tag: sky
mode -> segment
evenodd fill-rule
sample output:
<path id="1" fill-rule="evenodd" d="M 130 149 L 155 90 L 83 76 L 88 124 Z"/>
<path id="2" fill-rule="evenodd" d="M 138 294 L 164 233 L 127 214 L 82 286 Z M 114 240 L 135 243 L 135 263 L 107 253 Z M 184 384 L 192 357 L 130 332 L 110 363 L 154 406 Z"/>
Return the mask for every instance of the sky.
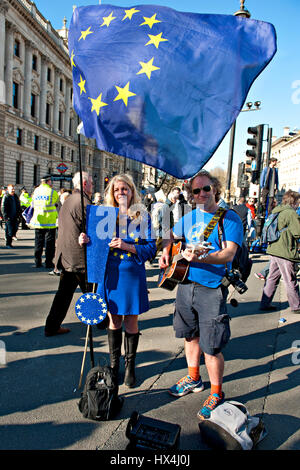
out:
<path id="1" fill-rule="evenodd" d="M 245 0 L 245 7 L 250 13 L 252 19 L 268 22 L 273 24 L 276 30 L 277 38 L 277 52 L 272 61 L 256 80 L 250 89 L 246 101 L 254 102 L 261 101 L 261 109 L 257 111 L 243 112 L 237 117 L 233 162 L 233 173 L 237 171 L 237 166 L 240 161 L 244 161 L 247 146 L 246 141 L 250 136 L 247 132 L 248 127 L 260 124 L 265 124 L 265 135 L 269 126 L 272 130 L 273 136 L 282 137 L 284 127 L 289 127 L 291 131 L 300 128 L 300 64 L 299 55 L 300 33 L 299 23 L 300 19 L 300 0 Z M 102 1 L 102 4 L 107 4 L 124 7 L 129 7 L 146 4 L 167 6 L 177 10 L 198 13 L 223 14 L 233 15 L 240 7 L 240 0 L 180 0 L 128 1 Z M 35 4 L 45 18 L 49 20 L 55 29 L 60 29 L 63 24 L 63 18 L 66 17 L 68 28 L 73 12 L 73 6 L 86 6 L 101 3 L 95 0 L 36 0 Z M 204 168 L 209 170 L 218 166 L 227 169 L 229 152 L 230 132 L 226 136 L 215 153 Z M 266 141 L 263 148 L 266 150 Z"/>

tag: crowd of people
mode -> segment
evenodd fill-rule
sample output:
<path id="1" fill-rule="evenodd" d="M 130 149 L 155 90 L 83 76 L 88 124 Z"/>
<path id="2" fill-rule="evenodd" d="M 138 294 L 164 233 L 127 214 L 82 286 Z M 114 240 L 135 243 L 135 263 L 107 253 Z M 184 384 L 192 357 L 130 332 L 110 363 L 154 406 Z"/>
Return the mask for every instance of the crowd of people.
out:
<path id="1" fill-rule="evenodd" d="M 43 250 L 45 251 L 45 266 L 60 276 L 58 288 L 46 319 L 45 337 L 68 333 L 69 329 L 62 326 L 76 289 L 79 285 L 83 293 L 90 292 L 95 287 L 87 283 L 85 250 L 89 240 L 84 225 L 86 205 L 91 204 L 109 206 L 119 209 L 114 236 L 110 241 L 103 285 L 97 287 L 99 293 L 104 294 L 108 310 L 107 336 L 111 367 L 118 381 L 122 344 L 124 335 L 125 365 L 124 384 L 131 388 L 136 385 L 135 363 L 140 337 L 138 317 L 149 310 L 149 304 L 145 265 L 146 261 L 152 262 L 159 255 L 159 269 L 164 270 L 169 266 L 172 243 L 177 239 L 184 240 L 186 244 L 181 254 L 189 266 L 185 280 L 178 285 L 173 322 L 176 337 L 184 339 L 188 373 L 169 389 L 171 396 L 180 397 L 190 392 L 200 392 L 204 389 L 200 371 L 200 355 L 204 355 L 210 382 L 210 394 L 198 412 L 198 419 L 207 419 L 214 408 L 224 401 L 222 386 L 224 367 L 224 358 L 222 351 L 230 339 L 230 327 L 227 306 L 228 288 L 223 282 L 239 247 L 256 236 L 257 205 L 254 198 L 240 198 L 230 207 L 221 199 L 221 186 L 219 180 L 206 171 L 202 170 L 182 188 L 178 186 L 173 187 L 166 198 L 162 191 L 147 194 L 141 198 L 130 175 L 116 175 L 110 180 L 102 201 L 101 194 L 93 192 L 93 179 L 88 173 L 76 174 L 73 179 L 73 190 L 63 190 L 60 194 L 53 189 L 50 175 L 46 175 L 30 197 L 24 188 L 19 199 L 15 194 L 13 185 L 7 186 L 7 193 L 2 199 L 1 209 L 5 225 L 6 246 L 12 247 L 12 242 L 16 237 L 20 215 L 25 208 L 33 207 L 33 214 L 28 226 L 35 230 L 34 260 L 36 268 L 41 267 Z M 299 211 L 300 192 L 286 191 L 280 204 L 274 206 L 276 192 L 269 188 L 267 193 L 266 182 L 271 181 L 273 186 L 278 184 L 277 173 L 266 170 L 262 181 L 264 188 L 263 199 L 266 212 L 278 212 L 278 230 L 284 229 L 278 240 L 268 247 L 267 252 L 270 257 L 269 271 L 263 290 L 260 309 L 264 311 L 276 309 L 271 303 L 281 276 L 286 286 L 288 301 L 292 312 L 300 314 L 300 301 L 296 270 L 299 257 L 300 224 Z M 210 243 L 210 249 L 200 244 L 204 236 Z M 222 236 L 218 228 L 222 219 Z"/>

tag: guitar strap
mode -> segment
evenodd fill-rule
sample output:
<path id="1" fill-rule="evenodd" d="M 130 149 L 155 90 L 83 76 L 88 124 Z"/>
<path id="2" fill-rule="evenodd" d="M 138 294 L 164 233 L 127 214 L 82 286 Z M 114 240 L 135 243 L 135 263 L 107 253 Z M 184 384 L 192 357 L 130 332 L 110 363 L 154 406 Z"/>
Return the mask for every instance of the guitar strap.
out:
<path id="1" fill-rule="evenodd" d="M 209 223 L 199 237 L 200 241 L 207 241 L 207 240 L 213 231 L 216 225 L 223 216 L 225 214 L 226 210 L 225 208 L 219 207 Z M 180 253 L 179 253 L 173 257 L 173 262 L 176 261 L 176 262 L 183 258 L 181 251 Z"/>
<path id="2" fill-rule="evenodd" d="M 207 240 L 213 231 L 216 225 L 219 221 L 226 211 L 226 209 L 221 207 L 219 207 L 209 223 L 206 227 L 202 234 L 199 236 L 200 240 L 202 240 L 207 241 Z"/>

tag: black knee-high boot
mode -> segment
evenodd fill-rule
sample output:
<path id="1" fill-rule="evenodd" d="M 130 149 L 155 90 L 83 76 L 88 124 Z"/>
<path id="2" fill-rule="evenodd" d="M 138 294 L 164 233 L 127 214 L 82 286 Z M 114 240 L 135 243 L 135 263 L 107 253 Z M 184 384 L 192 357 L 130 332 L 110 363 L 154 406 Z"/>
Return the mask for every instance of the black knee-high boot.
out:
<path id="1" fill-rule="evenodd" d="M 125 385 L 131 388 L 135 386 L 136 381 L 135 372 L 135 363 L 136 353 L 138 345 L 140 333 L 132 334 L 125 332 L 124 342 L 125 354 L 125 376 L 124 381 Z"/>
<path id="2" fill-rule="evenodd" d="M 110 357 L 110 365 L 116 377 L 117 377 L 119 370 L 120 358 L 121 354 L 122 336 L 122 328 L 115 330 L 109 329 L 108 327 L 107 331 L 108 337 L 108 342 Z"/>

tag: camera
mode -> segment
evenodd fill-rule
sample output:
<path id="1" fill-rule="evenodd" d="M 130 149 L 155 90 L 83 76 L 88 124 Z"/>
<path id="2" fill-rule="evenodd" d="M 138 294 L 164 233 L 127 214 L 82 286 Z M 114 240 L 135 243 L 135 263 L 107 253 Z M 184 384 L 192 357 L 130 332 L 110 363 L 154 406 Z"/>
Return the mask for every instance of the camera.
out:
<path id="1" fill-rule="evenodd" d="M 227 271 L 221 282 L 224 287 L 229 287 L 229 285 L 231 285 L 236 289 L 239 294 L 241 294 L 245 293 L 248 289 L 248 288 L 245 283 L 241 280 L 239 271 L 237 270 L 232 270 L 228 272 Z"/>

